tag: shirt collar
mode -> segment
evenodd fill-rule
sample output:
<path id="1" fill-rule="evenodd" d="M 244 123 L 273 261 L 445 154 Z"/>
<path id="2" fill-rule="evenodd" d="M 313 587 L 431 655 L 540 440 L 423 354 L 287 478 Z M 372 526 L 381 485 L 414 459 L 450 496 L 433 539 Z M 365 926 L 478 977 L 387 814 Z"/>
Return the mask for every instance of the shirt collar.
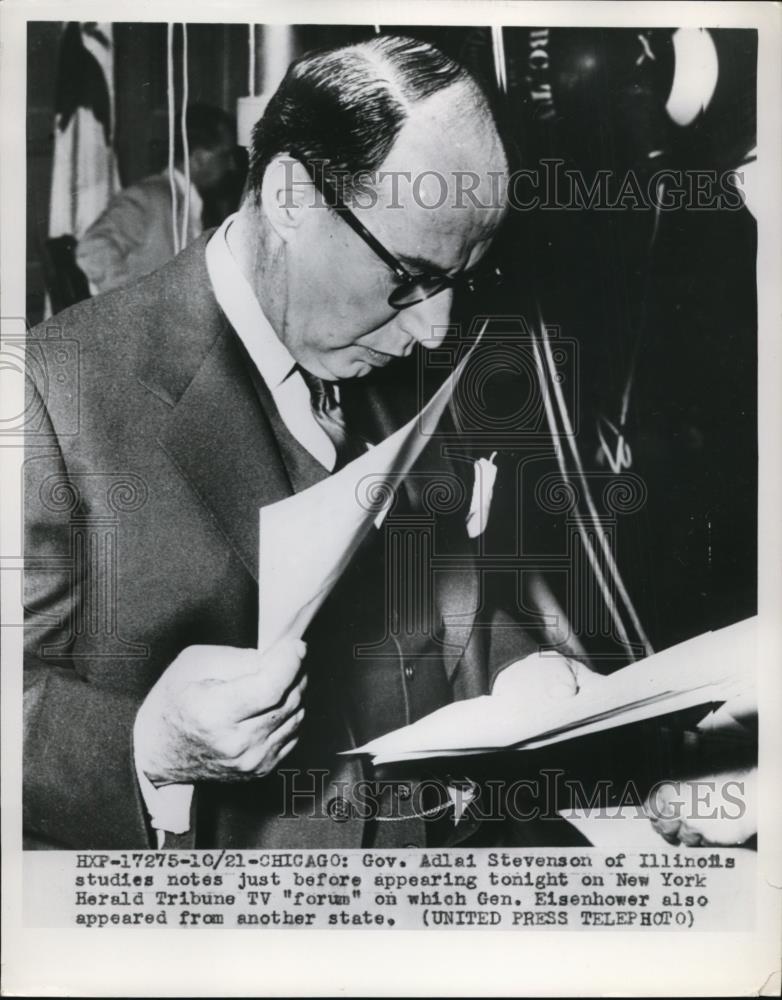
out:
<path id="1" fill-rule="evenodd" d="M 228 245 L 227 234 L 236 217 L 236 213 L 228 217 L 211 237 L 206 248 L 206 263 L 209 276 L 217 302 L 241 340 L 264 381 L 273 390 L 279 387 L 288 377 L 296 366 L 295 360 L 279 338 L 263 312 L 252 289 L 242 273 Z"/>

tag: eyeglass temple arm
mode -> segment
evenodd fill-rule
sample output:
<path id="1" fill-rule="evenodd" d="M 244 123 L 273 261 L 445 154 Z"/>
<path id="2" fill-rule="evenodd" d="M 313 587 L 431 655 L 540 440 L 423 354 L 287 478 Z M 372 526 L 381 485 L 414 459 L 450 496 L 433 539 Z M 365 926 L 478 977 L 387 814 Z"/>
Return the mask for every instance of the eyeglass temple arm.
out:
<path id="1" fill-rule="evenodd" d="M 323 176 L 319 177 L 309 168 L 307 164 L 300 161 L 309 175 L 315 187 L 326 200 L 330 208 L 339 214 L 344 220 L 367 244 L 380 259 L 402 280 L 411 280 L 411 275 L 403 266 L 375 237 L 360 221 L 344 202 L 335 187 Z"/>
<path id="2" fill-rule="evenodd" d="M 376 238 L 360 221 L 349 208 L 340 202 L 331 206 L 344 220 L 370 247 L 379 258 L 402 280 L 411 280 L 411 275 L 403 266 Z"/>

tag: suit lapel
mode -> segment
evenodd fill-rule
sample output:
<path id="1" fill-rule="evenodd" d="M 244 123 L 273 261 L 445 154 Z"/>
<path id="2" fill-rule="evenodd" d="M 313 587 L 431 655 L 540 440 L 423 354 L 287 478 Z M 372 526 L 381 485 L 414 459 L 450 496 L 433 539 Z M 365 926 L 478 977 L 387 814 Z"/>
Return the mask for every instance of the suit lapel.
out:
<path id="1" fill-rule="evenodd" d="M 436 550 L 457 558 L 457 565 L 435 570 L 435 604 L 442 618 L 443 632 L 442 654 L 448 679 L 452 680 L 468 646 L 481 600 L 479 575 L 472 552 L 474 547 L 468 538 L 465 518 L 458 515 L 438 518 Z M 398 368 L 393 383 L 389 378 L 359 380 L 343 389 L 343 405 L 348 419 L 358 421 L 371 440 L 378 441 L 393 433 L 422 406 L 416 388 L 418 382 L 412 361 L 407 363 L 408 371 Z M 429 478 L 436 479 L 439 473 L 448 478 L 458 474 L 452 463 L 443 453 L 445 445 L 435 436 L 419 460 L 418 467 Z M 412 509 L 421 509 L 422 497 L 415 480 L 408 478 L 403 482 Z M 441 421 L 453 430 L 447 410 Z M 472 669 L 471 661 L 465 660 L 465 667 Z M 471 484 L 467 483 L 468 500 Z"/>
<path id="2" fill-rule="evenodd" d="M 444 634 L 443 660 L 448 679 L 452 680 L 457 668 L 462 660 L 467 649 L 473 632 L 480 599 L 478 572 L 473 566 L 463 571 L 446 570 L 442 575 L 438 583 L 438 598 L 442 611 Z"/>
<path id="3" fill-rule="evenodd" d="M 249 373 L 252 369 L 243 346 L 215 300 L 206 264 L 205 252 L 211 229 L 147 279 L 142 321 L 149 341 L 140 375 L 140 382 L 170 409 L 156 438 L 253 578 L 257 580 L 259 508 L 293 493 L 271 425 Z"/>
<path id="4" fill-rule="evenodd" d="M 274 433 L 248 372 L 246 359 L 236 336 L 226 323 L 222 335 L 218 337 L 173 411 L 158 441 L 211 515 L 252 576 L 258 579 L 259 508 L 291 495 L 293 491 L 285 470 Z"/>
<path id="5" fill-rule="evenodd" d="M 436 597 L 443 623 L 443 658 L 447 676 L 451 680 L 469 644 L 481 602 L 479 567 L 475 564 L 474 547 L 467 534 L 465 511 L 461 509 L 455 513 L 441 517 L 436 536 L 436 550 L 447 553 L 447 560 L 436 576 Z M 440 469 L 445 477 L 459 476 L 458 470 L 444 452 L 447 446 L 438 441 L 431 448 L 432 456 L 426 467 L 428 472 Z M 468 503 L 472 484 L 466 482 L 465 486 Z"/>
<path id="6" fill-rule="evenodd" d="M 150 341 L 150 369 L 144 373 L 145 384 L 172 409 L 157 439 L 254 579 L 258 577 L 259 508 L 293 494 L 275 433 L 251 377 L 251 364 L 238 338 L 220 310 L 212 293 L 203 253 L 211 232 L 206 233 L 150 279 L 161 287 L 150 296 L 161 308 L 155 316 L 155 332 L 165 329 L 167 350 L 160 352 L 160 342 Z M 450 679 L 463 659 L 466 670 L 473 659 L 462 657 L 471 636 L 480 599 L 478 571 L 472 559 L 463 518 L 449 516 L 444 549 L 458 556 L 458 565 L 435 574 L 436 600 L 444 625 L 444 662 Z M 416 363 L 414 359 L 381 374 L 379 379 L 358 380 L 344 387 L 343 406 L 349 419 L 357 419 L 371 441 L 382 440 L 420 409 Z M 422 469 L 436 477 L 438 471 L 455 474 L 435 435 L 420 461 Z M 417 505 L 418 491 L 408 482 L 413 507 Z"/>

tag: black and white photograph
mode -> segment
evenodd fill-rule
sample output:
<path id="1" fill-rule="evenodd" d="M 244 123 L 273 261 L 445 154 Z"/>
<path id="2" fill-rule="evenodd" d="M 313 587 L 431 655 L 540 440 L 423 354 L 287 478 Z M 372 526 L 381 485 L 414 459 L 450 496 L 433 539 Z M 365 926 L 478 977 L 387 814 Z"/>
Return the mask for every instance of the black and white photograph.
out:
<path id="1" fill-rule="evenodd" d="M 779 406 L 780 10 L 775 4 L 246 4 L 163 4 L 134 12 L 111 3 L 6 2 L 3 20 L 3 293 L 2 326 L 4 864 L 7 995 L 156 995 L 493 994 L 774 995 L 780 987 L 779 824 Z M 121 948 L 133 986 L 103 965 L 78 968 L 69 940 L 89 954 Z M 68 957 L 44 971 L 32 958 L 49 940 Z M 567 965 L 595 949 L 586 979 Z M 473 941 L 489 951 L 457 974 Z M 370 965 L 399 954 L 386 980 Z"/>

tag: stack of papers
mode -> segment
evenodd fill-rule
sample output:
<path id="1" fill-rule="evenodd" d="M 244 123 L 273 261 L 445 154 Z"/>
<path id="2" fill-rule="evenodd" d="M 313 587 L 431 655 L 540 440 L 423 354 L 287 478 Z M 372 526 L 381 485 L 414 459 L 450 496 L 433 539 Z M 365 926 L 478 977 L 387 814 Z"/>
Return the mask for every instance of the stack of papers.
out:
<path id="1" fill-rule="evenodd" d="M 487 696 L 451 703 L 408 726 L 392 731 L 346 754 L 370 754 L 376 764 L 433 757 L 469 755 L 507 749 L 533 749 L 696 706 L 724 702 L 746 694 L 754 685 L 756 617 L 725 628 L 704 634 L 625 667 L 591 686 L 587 692 L 543 705 L 518 702 L 515 698 Z"/>

